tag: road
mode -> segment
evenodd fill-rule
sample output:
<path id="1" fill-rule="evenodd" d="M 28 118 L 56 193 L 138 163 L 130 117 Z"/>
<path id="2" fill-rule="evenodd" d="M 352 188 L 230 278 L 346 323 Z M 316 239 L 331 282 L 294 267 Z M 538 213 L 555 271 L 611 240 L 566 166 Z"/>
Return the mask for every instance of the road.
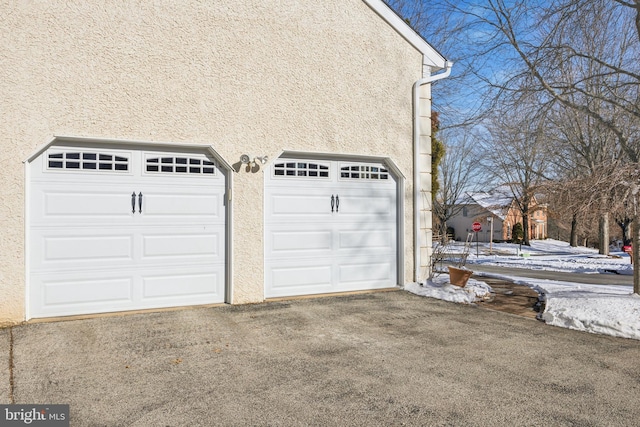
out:
<path id="1" fill-rule="evenodd" d="M 572 282 L 599 285 L 633 285 L 633 276 L 612 274 L 595 274 L 575 273 L 540 270 L 535 270 L 509 267 L 474 264 L 468 264 L 466 267 L 477 273 L 497 274 L 523 278 L 530 278 L 548 280 Z"/>

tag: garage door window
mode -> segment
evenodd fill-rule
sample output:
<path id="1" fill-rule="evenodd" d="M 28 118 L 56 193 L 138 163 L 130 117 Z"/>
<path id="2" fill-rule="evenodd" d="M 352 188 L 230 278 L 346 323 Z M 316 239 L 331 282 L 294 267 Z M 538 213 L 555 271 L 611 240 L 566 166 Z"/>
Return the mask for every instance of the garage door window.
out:
<path id="1" fill-rule="evenodd" d="M 215 167 L 214 163 L 208 160 L 195 158 L 183 157 L 154 157 L 146 159 L 146 172 L 155 173 L 195 174 L 215 175 Z"/>
<path id="2" fill-rule="evenodd" d="M 387 169 L 378 166 L 364 165 L 350 165 L 348 166 L 342 166 L 341 169 L 340 178 L 348 180 L 351 179 L 380 180 L 389 180 L 389 173 Z"/>
<path id="3" fill-rule="evenodd" d="M 72 170 L 95 171 L 128 171 L 129 167 L 129 159 L 124 156 L 98 152 L 52 152 L 48 154 L 48 161 L 47 168 L 51 170 L 59 169 Z"/>
<path id="4" fill-rule="evenodd" d="M 329 165 L 306 162 L 282 162 L 274 165 L 274 176 L 279 177 L 300 177 L 323 178 L 329 178 Z"/>

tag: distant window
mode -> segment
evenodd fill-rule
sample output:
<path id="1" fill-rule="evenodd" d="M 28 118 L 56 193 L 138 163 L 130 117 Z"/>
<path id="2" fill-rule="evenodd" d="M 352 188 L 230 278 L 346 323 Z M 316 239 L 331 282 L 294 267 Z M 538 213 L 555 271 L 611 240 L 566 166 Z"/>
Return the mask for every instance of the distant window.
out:
<path id="1" fill-rule="evenodd" d="M 463 207 L 462 211 L 463 217 L 467 217 L 468 215 L 468 209 L 465 205 L 465 207 Z"/>
<path id="2" fill-rule="evenodd" d="M 329 166 L 324 164 L 300 161 L 290 161 L 286 162 L 276 163 L 274 166 L 274 177 L 298 177 L 321 178 L 329 178 Z"/>
<path id="3" fill-rule="evenodd" d="M 52 152 L 48 154 L 48 158 L 47 169 L 59 169 L 72 170 L 114 172 L 124 171 L 125 172 L 129 170 L 129 159 L 124 155 L 117 155 L 110 153 L 91 151 L 93 152 Z"/>

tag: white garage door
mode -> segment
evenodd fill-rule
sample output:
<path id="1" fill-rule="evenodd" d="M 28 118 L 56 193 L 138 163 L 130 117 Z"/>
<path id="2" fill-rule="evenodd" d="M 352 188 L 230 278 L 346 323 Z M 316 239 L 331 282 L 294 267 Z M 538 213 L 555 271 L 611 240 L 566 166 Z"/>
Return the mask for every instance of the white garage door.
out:
<path id="1" fill-rule="evenodd" d="M 265 213 L 265 294 L 266 298 L 385 288 L 397 286 L 397 192 L 396 181 L 390 172 L 381 164 L 340 161 L 322 161 L 295 159 L 278 159 L 271 166 L 266 178 Z"/>
<path id="2" fill-rule="evenodd" d="M 51 147 L 31 163 L 29 235 L 29 317 L 44 317 L 225 302 L 225 176 L 212 159 L 201 153 L 176 153 L 102 148 L 64 147 Z"/>

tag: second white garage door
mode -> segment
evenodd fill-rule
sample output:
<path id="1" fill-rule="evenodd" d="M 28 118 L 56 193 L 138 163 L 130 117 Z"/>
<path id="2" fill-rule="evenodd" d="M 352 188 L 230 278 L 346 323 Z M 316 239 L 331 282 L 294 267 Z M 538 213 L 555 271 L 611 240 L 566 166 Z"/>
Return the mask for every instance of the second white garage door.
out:
<path id="1" fill-rule="evenodd" d="M 226 187 L 225 175 L 212 158 L 201 152 L 176 152 L 91 146 L 52 146 L 31 162 L 30 169 L 29 267 L 29 317 L 45 317 L 225 302 L 226 214 L 224 203 Z"/>
<path id="2" fill-rule="evenodd" d="M 383 164 L 332 160 L 277 159 L 266 173 L 265 196 L 265 292 L 266 298 L 386 288 L 398 285 L 397 262 L 397 180 Z"/>

